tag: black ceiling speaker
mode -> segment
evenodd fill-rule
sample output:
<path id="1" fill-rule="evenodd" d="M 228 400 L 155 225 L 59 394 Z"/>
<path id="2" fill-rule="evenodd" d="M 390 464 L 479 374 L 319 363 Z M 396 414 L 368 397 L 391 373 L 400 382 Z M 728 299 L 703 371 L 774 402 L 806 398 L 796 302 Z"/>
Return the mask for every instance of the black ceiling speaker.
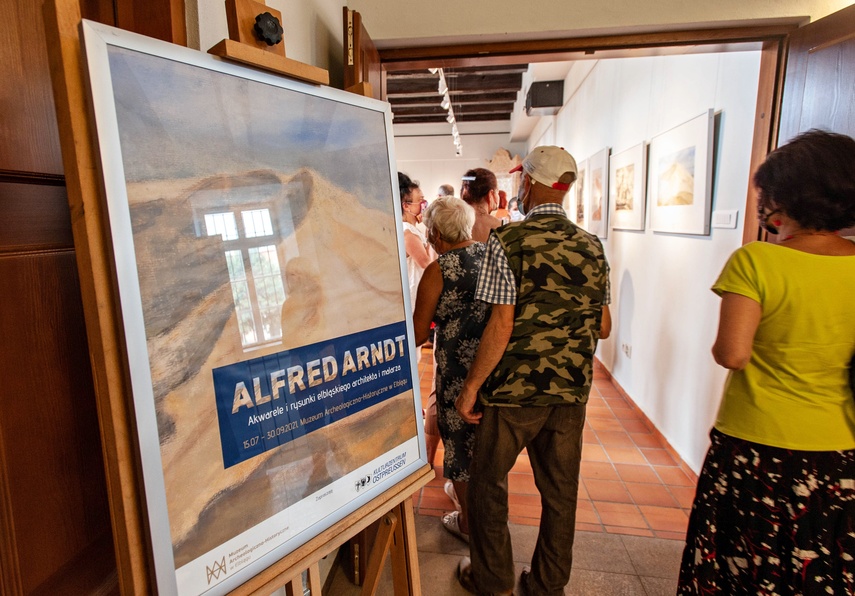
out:
<path id="1" fill-rule="evenodd" d="M 563 98 L 564 80 L 558 80 L 556 81 L 547 81 L 533 82 L 530 86 L 526 98 L 526 105 L 525 109 L 528 116 L 537 116 L 556 115 L 563 105 Z"/>

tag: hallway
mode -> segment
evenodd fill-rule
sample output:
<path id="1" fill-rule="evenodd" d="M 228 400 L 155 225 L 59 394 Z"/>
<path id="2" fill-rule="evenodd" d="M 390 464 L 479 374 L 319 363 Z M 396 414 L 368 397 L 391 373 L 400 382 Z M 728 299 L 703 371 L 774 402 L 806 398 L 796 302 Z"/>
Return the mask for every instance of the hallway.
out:
<path id="1" fill-rule="evenodd" d="M 632 402 L 624 397 L 611 381 L 607 372 L 598 368 L 588 406 L 579 494 L 573 572 L 564 593 L 576 596 L 672 596 L 675 592 L 684 538 L 696 480 Z M 468 546 L 441 528 L 439 517 L 454 507 L 443 490 L 442 467 L 442 446 L 435 459 L 437 477 L 414 496 L 420 572 L 422 591 L 431 596 L 462 596 L 467 594 L 456 580 L 456 568 L 461 557 L 468 554 Z M 531 559 L 537 535 L 541 507 L 527 455 L 521 454 L 510 476 L 510 526 L 517 576 Z M 425 404 L 430 393 L 432 380 L 431 350 L 422 349 L 419 364 L 421 393 Z M 356 596 L 361 590 L 348 581 L 339 568 L 327 583 L 329 595 Z M 388 559 L 377 594 L 392 594 L 391 568 Z"/>
<path id="2" fill-rule="evenodd" d="M 684 539 L 696 483 L 695 476 L 681 461 L 633 403 L 624 397 L 611 381 L 607 372 L 598 367 L 588 406 L 584 435 L 577 519 L 577 530 L 591 532 L 680 540 Z M 527 456 L 523 452 L 509 477 L 510 497 L 510 521 L 519 525 L 538 526 L 540 517 L 540 500 Z M 418 494 L 415 503 L 417 513 L 437 517 L 454 508 L 443 490 L 442 467 L 442 448 L 440 444 L 435 461 L 437 477 Z M 423 348 L 419 365 L 422 400 L 426 405 L 432 382 L 431 351 Z"/>

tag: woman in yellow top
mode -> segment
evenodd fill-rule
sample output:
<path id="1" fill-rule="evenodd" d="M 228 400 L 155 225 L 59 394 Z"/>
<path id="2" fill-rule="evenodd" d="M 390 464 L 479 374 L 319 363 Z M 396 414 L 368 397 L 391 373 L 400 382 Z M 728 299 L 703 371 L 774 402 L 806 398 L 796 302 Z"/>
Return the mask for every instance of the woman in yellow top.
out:
<path id="1" fill-rule="evenodd" d="M 780 239 L 778 244 L 753 242 L 735 251 L 712 289 L 722 297 L 719 331 L 712 352 L 717 363 L 731 370 L 698 483 L 679 578 L 678 594 L 855 594 L 855 399 L 849 383 L 849 364 L 855 352 L 855 244 L 836 233 L 855 224 L 855 141 L 847 136 L 811 130 L 771 153 L 753 177 L 758 192 L 761 225 Z"/>

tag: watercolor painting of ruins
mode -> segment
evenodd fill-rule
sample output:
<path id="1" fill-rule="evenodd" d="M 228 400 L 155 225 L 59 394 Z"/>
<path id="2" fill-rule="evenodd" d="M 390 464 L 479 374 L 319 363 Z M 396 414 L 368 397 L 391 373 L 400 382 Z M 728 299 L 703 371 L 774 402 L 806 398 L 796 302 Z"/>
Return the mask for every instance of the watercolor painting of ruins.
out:
<path id="1" fill-rule="evenodd" d="M 224 466 L 211 371 L 230 364 L 273 355 L 405 320 L 385 113 L 379 111 L 120 48 L 111 48 L 109 56 L 157 421 L 157 427 L 175 566 L 179 567 L 417 435 L 417 420 L 412 389 L 228 468 Z"/>

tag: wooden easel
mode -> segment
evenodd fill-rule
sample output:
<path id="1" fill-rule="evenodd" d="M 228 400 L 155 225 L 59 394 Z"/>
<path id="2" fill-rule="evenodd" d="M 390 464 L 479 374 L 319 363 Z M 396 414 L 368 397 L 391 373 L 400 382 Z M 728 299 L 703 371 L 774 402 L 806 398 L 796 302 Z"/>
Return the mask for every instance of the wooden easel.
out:
<path id="1" fill-rule="evenodd" d="M 281 13 L 255 0 L 225 0 L 229 39 L 225 39 L 207 51 L 212 54 L 249 65 L 254 66 L 289 77 L 317 84 L 329 85 L 329 73 L 324 69 L 286 58 L 284 40 L 270 45 L 260 40 L 253 32 L 257 14 L 269 13 L 281 23 Z"/>
<path id="2" fill-rule="evenodd" d="M 131 395 L 124 357 L 121 320 L 114 283 L 109 233 L 90 112 L 79 29 L 81 16 L 78 0 L 47 0 L 44 6 L 45 28 L 77 259 L 102 438 L 119 586 L 122 594 L 154 594 L 152 554 L 145 516 L 142 480 L 137 462 L 133 413 L 127 396 Z M 288 595 L 303 595 L 302 572 L 308 570 L 308 586 L 313 596 L 322 594 L 318 562 L 376 521 L 382 520 L 370 558 L 362 594 L 375 594 L 385 558 L 391 551 L 395 594 L 421 595 L 415 534 L 412 496 L 435 476 L 427 464 L 237 588 L 231 594 L 265 596 L 284 586 Z M 285 58 L 283 48 L 272 51 L 233 39 L 242 35 L 240 22 L 246 11 L 266 6 L 251 0 L 226 0 L 234 8 L 229 24 L 230 38 L 210 50 L 214 54 L 316 84 L 328 84 L 328 71 Z"/>

